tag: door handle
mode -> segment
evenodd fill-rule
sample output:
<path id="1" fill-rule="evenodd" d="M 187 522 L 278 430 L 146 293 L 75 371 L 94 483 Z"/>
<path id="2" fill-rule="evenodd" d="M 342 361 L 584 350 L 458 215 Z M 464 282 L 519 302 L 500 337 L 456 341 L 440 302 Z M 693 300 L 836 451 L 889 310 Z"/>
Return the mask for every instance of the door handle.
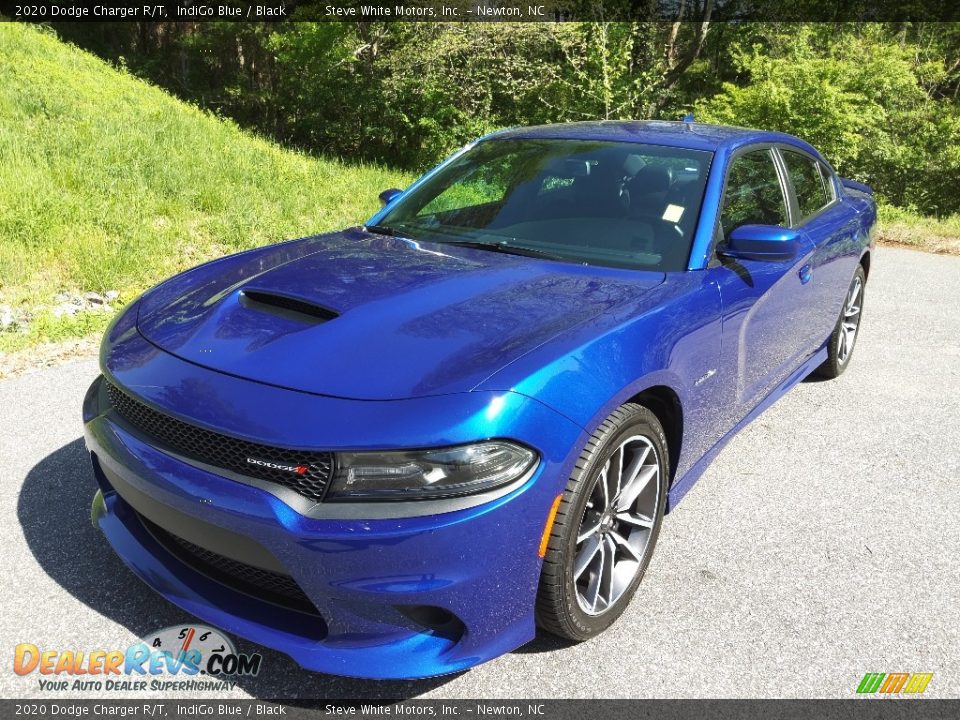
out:
<path id="1" fill-rule="evenodd" d="M 810 264 L 805 264 L 798 272 L 799 277 L 802 284 L 807 284 L 810 280 L 812 276 L 812 268 Z"/>

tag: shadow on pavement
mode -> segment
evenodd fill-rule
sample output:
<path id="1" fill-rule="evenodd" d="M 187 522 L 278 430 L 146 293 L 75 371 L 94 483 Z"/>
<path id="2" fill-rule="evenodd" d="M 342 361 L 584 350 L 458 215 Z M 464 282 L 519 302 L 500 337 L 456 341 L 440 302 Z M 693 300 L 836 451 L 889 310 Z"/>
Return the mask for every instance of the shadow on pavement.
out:
<path id="1" fill-rule="evenodd" d="M 812 373 L 803 378 L 802 383 L 815 384 L 830 382 L 833 378 L 829 378 L 813 373 Z"/>
<path id="2" fill-rule="evenodd" d="M 129 571 L 90 522 L 89 509 L 97 487 L 83 440 L 79 438 L 47 456 L 33 467 L 26 477 L 19 496 L 17 514 L 30 550 L 44 571 L 76 599 L 102 615 L 124 626 L 138 637 L 168 626 L 192 621 L 191 616 L 153 592 Z M 307 671 L 283 654 L 236 638 L 240 652 L 260 652 L 264 658 L 260 674 L 253 678 L 240 678 L 237 685 L 252 696 L 266 699 L 295 698 L 307 700 L 319 698 L 390 699 L 412 698 L 446 683 L 455 676 L 413 681 L 373 681 L 336 677 Z"/>

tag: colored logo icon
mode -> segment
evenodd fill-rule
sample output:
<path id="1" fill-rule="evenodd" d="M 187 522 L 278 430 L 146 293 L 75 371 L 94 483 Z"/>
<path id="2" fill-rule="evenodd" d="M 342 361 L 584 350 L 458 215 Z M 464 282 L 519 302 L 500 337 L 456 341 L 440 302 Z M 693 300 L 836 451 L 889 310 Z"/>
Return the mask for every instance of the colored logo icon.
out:
<path id="1" fill-rule="evenodd" d="M 859 694 L 919 694 L 924 692 L 933 676 L 933 673 L 866 673 L 855 691 Z"/>

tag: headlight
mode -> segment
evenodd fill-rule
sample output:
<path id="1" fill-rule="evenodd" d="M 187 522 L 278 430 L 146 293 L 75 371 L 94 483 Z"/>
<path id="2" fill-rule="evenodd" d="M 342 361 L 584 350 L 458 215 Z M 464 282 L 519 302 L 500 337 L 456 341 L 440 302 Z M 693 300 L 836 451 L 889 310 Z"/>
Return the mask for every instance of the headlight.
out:
<path id="1" fill-rule="evenodd" d="M 442 498 L 478 493 L 507 484 L 525 475 L 536 463 L 538 455 L 530 449 L 504 441 L 489 441 L 456 447 L 418 451 L 337 453 L 337 468 L 326 496 L 327 500 L 412 500 Z"/>

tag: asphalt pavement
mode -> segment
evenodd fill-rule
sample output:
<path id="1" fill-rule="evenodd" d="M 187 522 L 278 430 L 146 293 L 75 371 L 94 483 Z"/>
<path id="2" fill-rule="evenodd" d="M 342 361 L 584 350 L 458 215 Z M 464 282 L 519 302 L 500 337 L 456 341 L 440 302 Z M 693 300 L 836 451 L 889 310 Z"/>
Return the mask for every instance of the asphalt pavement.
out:
<path id="1" fill-rule="evenodd" d="M 603 697 L 852 697 L 864 672 L 933 672 L 926 697 L 960 697 L 960 300 L 960 259 L 885 247 L 877 250 L 867 290 L 862 330 L 851 367 L 838 381 L 803 382 L 734 439 L 666 521 L 648 575 L 624 617 L 604 635 L 581 645 L 567 645 L 544 634 L 524 648 L 457 676 L 414 682 L 374 682 L 307 673 L 282 654 L 240 642 L 241 650 L 263 652 L 262 673 L 240 683 L 224 696 L 272 698 L 399 697 L 474 698 Z M 150 631 L 190 620 L 187 614 L 157 596 L 127 571 L 88 522 L 95 485 L 81 438 L 80 402 L 97 371 L 96 360 L 87 359 L 0 382 L 0 580 L 0 697 L 96 697 L 105 693 L 41 693 L 36 673 L 22 678 L 13 673 L 14 645 L 25 641 L 49 649 L 125 648 Z M 176 693 L 113 693 L 117 697 L 177 697 Z"/>

